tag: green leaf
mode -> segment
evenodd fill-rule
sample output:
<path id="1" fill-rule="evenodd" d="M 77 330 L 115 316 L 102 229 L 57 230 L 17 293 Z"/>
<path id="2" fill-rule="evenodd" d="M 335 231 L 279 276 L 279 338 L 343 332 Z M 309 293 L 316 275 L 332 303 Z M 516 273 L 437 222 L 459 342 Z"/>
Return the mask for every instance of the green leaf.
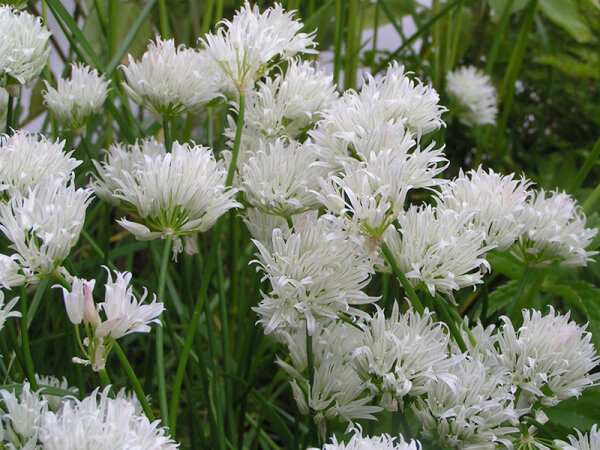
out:
<path id="1" fill-rule="evenodd" d="M 574 78 L 585 78 L 600 79 L 600 70 L 597 66 L 593 66 L 582 62 L 568 55 L 562 54 L 557 55 L 542 55 L 534 58 L 534 62 L 556 68 L 562 72 Z"/>
<path id="2" fill-rule="evenodd" d="M 492 314 L 503 308 L 505 306 L 510 304 L 515 298 L 517 294 L 520 282 L 515 280 L 512 280 L 496 289 L 491 293 L 489 294 L 488 301 L 488 315 Z"/>
<path id="3" fill-rule="evenodd" d="M 592 332 L 592 341 L 596 349 L 600 349 L 600 289 L 584 281 L 573 281 L 568 284 L 579 297 L 585 313 L 589 322 L 588 331 Z"/>
<path id="4" fill-rule="evenodd" d="M 589 28 L 582 20 L 576 8 L 576 2 L 564 0 L 539 0 L 539 7 L 547 17 L 557 25 L 563 28 L 579 42 L 588 42 L 593 39 L 593 35 Z"/>
<path id="5" fill-rule="evenodd" d="M 495 23 L 499 21 L 506 7 L 508 0 L 489 0 L 490 6 L 493 12 L 492 19 Z M 526 6 L 528 0 L 514 0 L 511 8 L 509 14 L 512 14 L 521 10 Z"/>
<path id="6" fill-rule="evenodd" d="M 542 291 L 556 295 L 566 300 L 570 303 L 578 308 L 582 313 L 586 314 L 585 306 L 577 292 L 569 285 L 561 284 L 543 283 L 541 287 Z"/>
<path id="7" fill-rule="evenodd" d="M 571 433 L 573 428 L 576 428 L 583 432 L 590 429 L 593 425 L 597 423 L 600 416 L 600 388 L 596 387 L 586 389 L 579 398 L 574 398 L 561 402 L 557 406 L 544 410 L 554 428 L 558 424 L 559 428 L 563 429 L 563 427 Z"/>
<path id="8" fill-rule="evenodd" d="M 513 280 L 520 280 L 522 277 L 526 266 L 508 251 L 503 252 L 491 251 L 486 256 L 486 258 L 490 264 L 493 270 L 507 276 Z"/>

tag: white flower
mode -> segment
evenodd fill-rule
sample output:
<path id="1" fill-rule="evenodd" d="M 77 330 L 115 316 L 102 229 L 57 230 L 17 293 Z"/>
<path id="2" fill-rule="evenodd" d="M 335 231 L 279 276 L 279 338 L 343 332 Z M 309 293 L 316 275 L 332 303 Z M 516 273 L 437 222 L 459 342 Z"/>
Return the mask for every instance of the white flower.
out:
<path id="1" fill-rule="evenodd" d="M 549 406 L 571 397 L 578 397 L 585 388 L 595 385 L 600 378 L 599 373 L 590 373 L 599 363 L 600 359 L 591 341 L 592 335 L 574 322 L 569 320 L 569 313 L 563 316 L 555 313 L 554 309 L 550 306 L 550 313 L 544 316 L 537 310 L 523 310 L 523 324 L 516 333 L 509 318 L 503 317 L 504 324 L 497 334 L 498 363 L 509 371 L 514 383 L 533 397 L 532 401 L 539 397 L 543 405 Z"/>
<path id="2" fill-rule="evenodd" d="M 156 148 L 156 144 L 147 140 L 141 147 L 133 146 L 126 150 L 119 146 L 110 149 L 106 159 L 99 168 L 99 177 L 91 184 L 94 189 L 121 201 L 119 207 L 135 210 L 143 220 L 142 224 L 123 218 L 117 221 L 122 226 L 141 240 L 149 240 L 174 236 L 173 245 L 174 256 L 182 250 L 182 236 L 186 242 L 186 252 L 192 254 L 197 252 L 193 239 L 197 233 L 204 232 L 211 228 L 220 216 L 232 208 L 242 206 L 234 200 L 237 190 L 225 187 L 227 172 L 223 165 L 217 162 L 209 148 L 174 142 L 171 154 L 160 151 L 153 155 L 143 154 L 145 147 Z M 112 168 L 113 162 L 113 151 L 115 152 L 116 166 Z"/>
<path id="3" fill-rule="evenodd" d="M 356 428 L 352 428 L 353 434 L 348 443 L 338 442 L 334 435 L 331 439 L 331 443 L 323 445 L 323 450 L 419 450 L 422 448 L 419 442 L 413 440 L 406 442 L 403 436 L 393 437 L 388 434 L 377 435 L 371 437 L 362 435 L 362 429 L 357 424 Z M 315 450 L 317 449 L 308 449 Z"/>
<path id="4" fill-rule="evenodd" d="M 281 229 L 284 235 L 287 235 L 290 230 L 287 220 L 280 216 L 275 216 L 263 212 L 259 209 L 250 207 L 245 210 L 243 217 L 244 221 L 252 238 L 262 243 L 267 248 L 272 250 L 272 233 L 275 228 Z"/>
<path id="5" fill-rule="evenodd" d="M 139 413 L 134 405 L 122 395 L 115 398 L 109 397 L 110 385 L 102 391 L 94 390 L 92 394 L 81 401 L 71 398 L 65 401 L 61 410 L 55 413 L 51 411 L 46 412 L 42 415 L 39 439 L 45 449 L 52 450 L 57 450 L 81 448 L 92 448 L 101 450 L 133 448 L 153 450 L 163 449 L 168 450 L 175 449 L 179 446 L 168 437 L 166 428 L 160 427 L 160 421 L 150 422 L 145 415 Z"/>
<path id="6" fill-rule="evenodd" d="M 90 281 L 74 277 L 72 283 L 71 290 L 70 292 L 62 286 L 56 285 L 53 287 L 60 287 L 63 291 L 63 295 L 65 306 L 69 319 L 73 324 L 78 325 L 85 319 L 86 324 L 90 323 L 89 317 L 90 313 L 86 314 L 86 306 L 89 311 L 89 303 L 93 301 L 92 294 L 95 284 L 95 280 Z"/>
<path id="7" fill-rule="evenodd" d="M 497 93 L 490 77 L 480 70 L 472 66 L 463 66 L 451 72 L 446 75 L 446 88 L 449 95 L 457 107 L 457 114 L 461 122 L 468 126 L 472 126 L 486 124 L 494 124 L 497 112 Z"/>
<path id="8" fill-rule="evenodd" d="M 398 304 L 394 303 L 391 316 L 386 319 L 384 312 L 379 306 L 375 315 L 365 324 L 358 325 L 363 329 L 362 344 L 353 351 L 352 360 L 360 377 L 367 382 L 373 393 L 383 393 L 382 406 L 386 409 L 394 411 L 403 406 L 403 397 L 409 395 L 413 397 L 426 394 L 431 384 L 438 381 L 445 382 L 451 387 L 456 383 L 455 377 L 448 371 L 456 362 L 456 358 L 450 358 L 448 335 L 443 325 L 432 321 L 430 312 L 426 310 L 422 316 L 410 309 L 400 316 Z"/>
<path id="9" fill-rule="evenodd" d="M 15 254 L 8 256 L 0 253 L 0 285 L 4 288 L 9 288 L 22 285 L 26 282 L 26 278 L 21 272 L 21 266 L 17 261 L 19 256 Z"/>
<path id="10" fill-rule="evenodd" d="M 61 123 L 65 124 L 67 128 L 78 131 L 84 127 L 91 116 L 99 112 L 108 94 L 108 88 L 109 82 L 104 80 L 96 69 L 92 70 L 80 63 L 72 63 L 71 78 L 58 80 L 56 89 L 52 88 L 49 83 L 45 81 L 47 91 L 44 92 L 44 103 Z"/>
<path id="11" fill-rule="evenodd" d="M 518 413 L 514 408 L 514 397 L 508 388 L 508 381 L 503 372 L 499 371 L 493 372 L 480 361 L 467 357 L 451 368 L 451 372 L 457 379 L 456 385 L 450 386 L 441 380 L 432 384 L 426 395 L 418 397 L 411 405 L 415 416 L 422 426 L 422 436 L 426 439 L 433 440 L 437 439 L 441 448 L 496 448 L 497 443 L 512 448 L 509 435 L 518 431 L 517 425 Z"/>
<path id="12" fill-rule="evenodd" d="M 38 386 L 43 390 L 44 387 L 50 387 L 59 389 L 70 392 L 76 395 L 78 394 L 78 388 L 74 386 L 70 387 L 65 377 L 61 380 L 53 376 L 42 376 L 35 373 L 35 379 Z M 47 402 L 52 411 L 58 411 L 62 405 L 64 396 L 42 394 L 42 398 Z"/>
<path id="13" fill-rule="evenodd" d="M 307 144 L 301 144 L 295 141 L 287 141 L 283 139 L 278 139 L 273 143 L 261 142 L 259 149 L 241 168 L 239 176 L 243 191 L 247 202 L 267 213 L 286 217 L 319 207 L 319 203 L 313 191 L 319 187 L 318 178 L 326 174 L 326 169 L 313 165 L 317 160 L 313 145 Z"/>
<path id="14" fill-rule="evenodd" d="M 503 176 L 494 172 L 490 169 L 486 173 L 481 166 L 466 173 L 460 171 L 459 176 L 449 183 L 441 185 L 441 192 L 439 196 L 438 208 L 460 212 L 472 213 L 471 221 L 475 227 L 483 229 L 486 234 L 485 242 L 503 251 L 509 248 L 521 234 L 527 231 L 528 224 L 527 201 L 530 195 L 528 189 L 531 183 L 527 178 L 514 179 L 514 174 Z"/>
<path id="15" fill-rule="evenodd" d="M 137 62 L 129 54 L 129 64 L 120 66 L 124 73 L 126 80 L 123 86 L 128 95 L 138 104 L 158 116 L 168 117 L 178 115 L 184 112 L 195 113 L 199 112 L 207 103 L 221 95 L 219 91 L 222 87 L 222 83 L 216 73 L 218 69 L 211 61 L 206 52 L 186 48 L 182 45 L 176 47 L 172 39 L 164 41 L 157 37 L 156 42 L 150 42 L 147 50 L 143 55 L 141 61 Z"/>
<path id="16" fill-rule="evenodd" d="M 23 130 L 18 130 L 11 136 L 4 135 L 3 143 L 0 149 L 0 188 L 9 190 L 9 196 L 14 189 L 25 195 L 28 190 L 43 182 L 56 180 L 65 183 L 71 178 L 73 170 L 82 163 L 78 160 L 70 157 L 74 151 L 64 152 L 65 141 L 52 141 L 41 135 L 31 134 Z"/>
<path id="17" fill-rule="evenodd" d="M 428 206 L 420 208 L 412 206 L 407 212 L 399 217 L 398 222 L 400 226 L 399 230 L 390 227 L 384 236 L 386 242 L 397 263 L 411 284 L 417 288 L 425 288 L 432 296 L 437 291 L 447 294 L 464 287 L 481 283 L 484 271 L 489 269 L 489 265 L 483 257 L 488 248 L 483 245 L 485 233 L 467 228 L 471 217 L 467 214 L 461 214 L 448 210 L 439 210 Z"/>
<path id="18" fill-rule="evenodd" d="M 365 316 L 364 312 L 353 306 L 374 302 L 376 298 L 368 296 L 362 290 L 368 283 L 372 270 L 368 253 L 364 248 L 361 240 L 345 233 L 341 229 L 325 219 L 318 219 L 314 213 L 295 218 L 294 232 L 286 235 L 279 229 L 272 230 L 272 246 L 267 247 L 258 241 L 254 241 L 260 253 L 258 263 L 265 274 L 263 279 L 269 279 L 271 286 L 271 292 L 263 295 L 263 299 L 254 310 L 258 314 L 267 334 L 280 327 L 302 327 L 301 320 L 305 319 L 310 335 L 314 330 L 316 321 L 321 318 L 337 318 L 339 311 L 350 315 Z"/>
<path id="19" fill-rule="evenodd" d="M 78 240 L 84 223 L 86 208 L 90 201 L 91 191 L 87 189 L 76 189 L 72 182 L 65 186 L 62 181 L 55 180 L 42 183 L 29 190 L 26 195 L 16 192 L 8 202 L 0 205 L 0 229 L 11 242 L 10 248 L 17 252 L 17 259 L 27 277 L 51 274 L 68 255 Z"/>
<path id="20" fill-rule="evenodd" d="M 0 391 L 6 410 L 2 415 L 2 419 L 6 424 L 7 432 L 9 441 L 18 448 L 24 447 L 25 449 L 29 445 L 35 444 L 37 439 L 39 427 L 41 423 L 41 417 L 48 409 L 47 401 L 40 397 L 37 392 L 32 392 L 29 383 L 24 383 L 20 395 L 4 389 Z"/>
<path id="21" fill-rule="evenodd" d="M 594 424 L 589 432 L 590 433 L 582 433 L 578 430 L 575 430 L 578 436 L 568 435 L 569 442 L 558 440 L 553 441 L 555 445 L 562 450 L 594 450 L 600 448 L 600 432 L 597 424 Z"/>
<path id="22" fill-rule="evenodd" d="M 589 245 L 599 230 L 585 228 L 586 218 L 582 210 L 571 197 L 564 192 L 554 191 L 547 193 L 542 189 L 530 198 L 526 214 L 529 222 L 528 232 L 522 235 L 513 250 L 513 254 L 528 265 L 535 267 L 541 267 L 557 262 L 563 267 L 570 267 L 585 266 L 597 252 L 592 251 L 586 252 L 585 248 Z"/>
<path id="23" fill-rule="evenodd" d="M 150 331 L 150 323 L 160 324 L 158 317 L 165 309 L 163 303 L 157 302 L 155 294 L 150 304 L 142 304 L 147 296 L 146 288 L 139 301 L 134 296 L 130 283 L 132 276 L 129 272 L 115 272 L 115 278 L 113 282 L 110 272 L 107 268 L 108 279 L 105 285 L 105 300 L 98 305 L 98 310 L 103 310 L 106 318 L 96 329 L 95 333 L 97 337 L 110 336 L 113 340 L 135 332 L 146 333 Z"/>
<path id="24" fill-rule="evenodd" d="M 284 75 L 278 72 L 273 78 L 269 77 L 258 83 L 256 90 L 249 91 L 247 96 L 244 120 L 245 127 L 260 131 L 267 138 L 289 137 L 291 139 L 299 138 L 301 134 L 310 128 L 321 116 L 321 112 L 329 107 L 337 97 L 332 76 L 316 68 L 310 62 L 293 60 L 289 64 Z M 230 127 L 226 132 L 227 136 L 232 140 L 235 134 L 235 122 L 230 118 Z"/>
<path id="25" fill-rule="evenodd" d="M 51 33 L 41 23 L 41 19 L 23 11 L 17 11 L 7 6 L 1 6 L 0 11 L 0 50 L 0 85 L 4 86 L 16 84 L 24 85 L 29 83 L 38 76 L 47 63 L 50 50 L 48 43 Z"/>
<path id="26" fill-rule="evenodd" d="M 0 330 L 3 328 L 4 324 L 8 318 L 15 317 L 21 317 L 21 313 L 17 311 L 12 311 L 16 304 L 19 299 L 20 298 L 16 297 L 11 300 L 4 306 L 4 292 L 0 290 Z"/>
<path id="27" fill-rule="evenodd" d="M 212 58 L 217 62 L 223 73 L 229 80 L 228 90 L 233 92 L 249 90 L 257 78 L 262 76 L 279 59 L 288 60 L 300 53 L 317 53 L 311 47 L 316 46 L 313 41 L 314 33 L 308 34 L 299 32 L 303 25 L 298 21 L 292 19 L 293 13 L 284 11 L 280 4 L 276 4 L 261 14 L 257 5 L 253 7 L 246 1 L 244 5 L 235 15 L 232 21 L 224 20 L 220 22 L 221 26 L 215 34 L 208 33 L 201 41 Z"/>

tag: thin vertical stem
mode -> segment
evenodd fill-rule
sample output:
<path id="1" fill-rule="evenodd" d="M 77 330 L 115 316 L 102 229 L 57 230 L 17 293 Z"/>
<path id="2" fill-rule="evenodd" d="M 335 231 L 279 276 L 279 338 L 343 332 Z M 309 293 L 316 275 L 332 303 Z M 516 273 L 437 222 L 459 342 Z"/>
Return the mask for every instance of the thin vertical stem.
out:
<path id="1" fill-rule="evenodd" d="M 167 117 L 163 117 L 163 123 L 164 141 L 167 154 L 168 153 L 170 153 L 172 149 L 172 139 L 170 131 L 169 122 L 168 118 Z"/>
<path id="2" fill-rule="evenodd" d="M 159 15 L 160 29 L 161 35 L 163 39 L 168 39 L 170 36 L 169 26 L 168 19 L 166 4 L 166 0 L 158 0 Z"/>
<path id="3" fill-rule="evenodd" d="M 514 315 L 518 310 L 518 306 L 520 305 L 522 306 L 523 301 L 523 297 L 529 276 L 531 272 L 531 268 L 528 264 L 522 276 L 517 293 L 508 311 L 508 315 L 514 323 Z"/>
<path id="4" fill-rule="evenodd" d="M 239 91 L 239 103 L 238 114 L 236 122 L 236 131 L 232 153 L 231 163 L 228 172 L 226 182 L 226 186 L 231 186 L 236 168 L 239 149 L 241 142 L 241 138 L 243 129 L 244 119 L 245 104 L 246 94 L 244 91 Z"/>
<path id="5" fill-rule="evenodd" d="M 396 262 L 394 257 L 389 248 L 385 242 L 380 245 L 386 259 L 392 268 L 393 273 L 401 283 L 408 296 L 411 301 L 413 307 L 418 313 L 423 314 L 424 308 L 416 293 L 410 284 L 408 280 Z"/>
<path id="6" fill-rule="evenodd" d="M 25 363 L 25 370 L 30 383 L 33 390 L 37 390 L 38 388 L 35 378 L 35 374 L 32 357 L 31 357 L 28 333 L 27 310 L 27 302 L 25 286 L 21 286 L 20 304 L 21 308 L 21 336 L 22 350 Z"/>
<path id="7" fill-rule="evenodd" d="M 440 299 L 438 295 L 434 295 L 432 298 L 440 315 L 442 319 L 448 326 L 450 333 L 454 339 L 457 343 L 459 347 L 462 352 L 467 352 L 467 347 L 458 329 L 454 320 L 451 316 L 446 307 L 443 300 Z"/>
<path id="8" fill-rule="evenodd" d="M 13 106 L 14 98 L 13 96 L 9 94 L 8 99 L 6 118 L 6 127 L 5 131 L 8 136 L 12 135 L 12 126 Z"/>
<path id="9" fill-rule="evenodd" d="M 162 420 L 164 424 L 168 424 L 168 404 L 166 388 L 164 357 L 163 330 L 162 326 L 156 327 L 156 354 L 158 382 L 159 396 L 159 403 Z M 172 242 L 172 236 L 166 238 L 161 261 L 157 294 L 158 300 L 164 302 L 164 296 L 166 281 L 167 271 Z"/>

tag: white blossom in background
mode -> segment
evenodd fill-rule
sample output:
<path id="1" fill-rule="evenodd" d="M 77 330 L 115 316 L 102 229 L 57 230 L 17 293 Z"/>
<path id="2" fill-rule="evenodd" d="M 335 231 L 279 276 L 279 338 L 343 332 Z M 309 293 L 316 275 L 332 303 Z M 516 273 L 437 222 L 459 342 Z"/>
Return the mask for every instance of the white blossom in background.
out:
<path id="1" fill-rule="evenodd" d="M 108 94 L 109 87 L 109 81 L 105 81 L 98 71 L 80 63 L 73 63 L 70 78 L 58 80 L 56 89 L 51 87 L 49 83 L 45 81 L 47 91 L 43 91 L 44 97 L 44 103 L 56 118 L 68 128 L 77 132 L 83 129 L 91 116 L 99 112 Z"/>
<path id="2" fill-rule="evenodd" d="M 426 309 L 422 316 L 411 309 L 400 316 L 398 304 L 395 302 L 390 317 L 386 318 L 383 310 L 377 306 L 377 313 L 365 323 L 359 325 L 363 330 L 362 341 L 352 354 L 352 361 L 360 377 L 367 382 L 372 394 L 382 394 L 381 406 L 388 410 L 395 411 L 403 408 L 405 395 L 413 397 L 427 394 L 432 382 L 443 382 L 452 388 L 456 383 L 455 376 L 450 373 L 450 368 L 457 362 L 456 358 L 450 357 L 448 333 L 440 322 L 433 322 L 431 313 Z"/>
<path id="3" fill-rule="evenodd" d="M 65 184 L 72 176 L 72 171 L 82 163 L 71 157 L 73 151 L 64 152 L 65 141 L 53 141 L 41 135 L 32 134 L 22 130 L 18 130 L 11 136 L 4 135 L 0 149 L 0 187 L 9 196 L 16 191 L 24 195 L 38 184 L 56 181 Z"/>
<path id="4" fill-rule="evenodd" d="M 497 107 L 497 92 L 492 82 L 491 78 L 482 71 L 472 66 L 464 66 L 450 72 L 446 76 L 446 89 L 452 101 L 456 105 L 458 118 L 462 123 L 468 126 L 472 126 L 488 124 L 494 124 L 498 110 Z"/>
<path id="5" fill-rule="evenodd" d="M 152 156 L 143 153 L 144 147 L 157 148 L 153 141 L 145 141 L 141 146 L 132 146 L 127 149 L 117 146 L 111 148 L 104 162 L 98 167 L 99 173 L 92 185 L 93 189 L 118 200 L 121 208 L 135 211 L 144 223 L 134 222 L 124 217 L 116 222 L 140 240 L 151 240 L 159 238 L 173 237 L 173 257 L 183 250 L 182 237 L 185 241 L 185 249 L 188 254 L 198 253 L 194 236 L 211 228 L 220 216 L 232 208 L 242 206 L 235 201 L 236 189 L 225 187 L 227 171 L 222 164 L 216 161 L 210 149 L 206 147 L 174 142 L 171 153 L 158 152 Z M 113 159 L 111 151 L 124 167 L 120 171 L 110 166 Z M 132 153 L 129 161 L 124 154 L 129 151 Z"/>
<path id="6" fill-rule="evenodd" d="M 307 143 L 302 145 L 296 141 L 278 139 L 271 143 L 261 142 L 257 151 L 241 168 L 239 175 L 239 182 L 242 187 L 246 201 L 251 205 L 269 214 L 287 217 L 313 209 L 318 209 L 319 202 L 313 190 L 319 188 L 319 177 L 325 176 L 327 172 L 325 168 L 313 165 L 318 160 L 313 145 Z"/>
<path id="7" fill-rule="evenodd" d="M 5 299 L 4 292 L 0 290 L 0 330 L 3 328 L 5 323 L 8 318 L 15 317 L 21 317 L 21 313 L 18 311 L 12 311 L 20 297 L 16 297 L 12 299 L 5 305 L 4 303 Z"/>
<path id="8" fill-rule="evenodd" d="M 60 266 L 78 240 L 85 220 L 86 209 L 91 200 L 91 189 L 76 189 L 72 181 L 65 186 L 59 179 L 38 184 L 23 195 L 17 191 L 7 203 L 0 204 L 0 229 L 11 243 L 9 247 L 16 252 L 16 260 L 22 267 L 24 275 L 28 277 L 28 281 L 36 281 L 38 275 L 48 275 Z"/>
<path id="9" fill-rule="evenodd" d="M 31 83 L 41 72 L 47 63 L 50 50 L 48 43 L 51 34 L 46 27 L 42 25 L 40 17 L 35 17 L 27 12 L 15 10 L 8 6 L 0 6 L 0 13 L 0 53 L 0 86 L 12 89 L 14 85 L 23 85 Z M 17 92 L 11 92 L 14 97 Z"/>
<path id="10" fill-rule="evenodd" d="M 550 312 L 542 317 L 541 311 L 523 310 L 523 324 L 516 332 L 509 318 L 505 317 L 496 338 L 498 348 L 497 361 L 499 365 L 509 371 L 513 383 L 525 391 L 533 404 L 536 399 L 540 399 L 543 405 L 552 406 L 571 397 L 578 397 L 585 388 L 595 385 L 600 379 L 600 374 L 591 372 L 599 363 L 600 359 L 591 341 L 592 335 L 574 322 L 569 320 L 569 313 L 563 315 L 557 314 L 550 306 Z"/>
<path id="11" fill-rule="evenodd" d="M 594 450 L 600 448 L 600 432 L 597 424 L 594 424 L 589 432 L 590 433 L 583 433 L 576 429 L 577 437 L 570 435 L 568 436 L 569 442 L 567 442 L 560 440 L 555 440 L 553 445 L 562 450 Z"/>
<path id="12" fill-rule="evenodd" d="M 556 262 L 562 267 L 568 268 L 586 265 L 597 252 L 584 250 L 590 244 L 598 232 L 597 228 L 585 228 L 586 222 L 586 216 L 573 198 L 564 192 L 554 191 L 547 193 L 542 189 L 533 194 L 528 203 L 527 217 L 529 224 L 528 231 L 521 236 L 513 249 L 513 254 L 520 260 L 533 267 L 542 267 Z"/>
<path id="13" fill-rule="evenodd" d="M 496 444 L 512 448 L 510 435 L 519 431 L 517 427 L 519 414 L 514 405 L 514 395 L 510 392 L 508 379 L 502 371 L 492 371 L 477 359 L 466 357 L 452 367 L 451 373 L 457 378 L 457 384 L 450 386 L 442 381 L 432 383 L 426 396 L 417 397 L 411 406 L 416 418 L 422 426 L 421 436 L 425 439 L 437 441 L 440 448 L 496 448 Z"/>
<path id="14" fill-rule="evenodd" d="M 495 173 L 491 169 L 487 172 L 480 166 L 466 173 L 461 170 L 459 176 L 450 182 L 442 185 L 437 208 L 442 209 L 452 210 L 458 213 L 472 213 L 471 222 L 475 227 L 483 230 L 486 234 L 485 242 L 501 251 L 508 249 L 530 226 L 527 211 L 527 201 L 531 195 L 528 189 L 531 185 L 530 181 L 525 178 L 515 179 L 514 173 L 506 176 Z"/>
<path id="15" fill-rule="evenodd" d="M 364 312 L 354 306 L 375 302 L 377 298 L 368 296 L 362 290 L 368 283 L 373 270 L 369 260 L 369 255 L 361 240 L 342 231 L 339 227 L 325 219 L 309 213 L 294 218 L 294 232 L 285 234 L 279 229 L 275 229 L 272 234 L 272 243 L 268 247 L 258 241 L 254 241 L 259 251 L 257 263 L 264 274 L 263 279 L 269 279 L 272 291 L 263 294 L 263 298 L 253 310 L 259 315 L 259 323 L 263 324 L 266 335 L 279 328 L 306 326 L 312 336 L 317 321 L 321 319 L 337 319 L 340 312 L 357 316 L 365 316 Z"/>
<path id="16" fill-rule="evenodd" d="M 392 437 L 390 434 L 375 435 L 371 437 L 362 435 L 362 430 L 358 425 L 352 429 L 353 434 L 348 443 L 339 442 L 334 435 L 331 439 L 331 443 L 324 444 L 322 450 L 420 450 L 422 447 L 418 441 L 412 440 L 407 442 L 402 435 Z M 314 448 L 308 450 L 318 450 Z"/>
<path id="17" fill-rule="evenodd" d="M 316 53 L 315 46 L 313 39 L 315 33 L 299 33 L 304 24 L 293 18 L 293 12 L 285 12 L 279 3 L 261 13 L 257 5 L 251 7 L 247 0 L 243 7 L 237 11 L 232 21 L 222 20 L 215 34 L 208 33 L 200 41 L 211 57 L 217 64 L 228 81 L 227 89 L 229 94 L 249 90 L 257 79 L 263 75 L 279 60 L 289 60 L 302 53 Z"/>
<path id="18" fill-rule="evenodd" d="M 21 272 L 21 266 L 18 261 L 18 255 L 16 254 L 9 255 L 0 254 L 0 286 L 6 289 L 17 286 L 23 285 L 28 280 Z"/>
<path id="19" fill-rule="evenodd" d="M 146 51 L 142 56 L 141 61 L 137 61 L 129 54 L 129 64 L 120 66 L 125 76 L 126 80 L 123 84 L 125 91 L 136 103 L 145 108 L 158 117 L 172 117 L 186 112 L 194 114 L 199 112 L 206 104 L 222 95 L 223 80 L 216 74 L 217 69 L 206 52 L 186 48 L 182 45 L 176 47 L 173 39 L 164 41 L 157 37 L 155 42 L 150 42 Z"/>
<path id="20" fill-rule="evenodd" d="M 166 150 L 164 144 L 157 141 L 154 137 L 136 141 L 134 144 L 127 145 L 117 142 L 111 145 L 107 151 L 103 162 L 91 161 L 94 163 L 98 176 L 94 176 L 90 183 L 90 186 L 98 197 L 104 201 L 116 206 L 122 201 L 116 196 L 116 192 L 119 187 L 119 180 L 123 173 L 133 173 L 138 165 L 143 163 L 145 157 L 155 158 L 161 155 L 166 155 Z"/>
<path id="21" fill-rule="evenodd" d="M 150 303 L 144 303 L 148 293 L 145 288 L 139 300 L 135 297 L 131 283 L 132 274 L 128 272 L 114 272 L 115 277 L 114 282 L 109 270 L 107 268 L 108 278 L 104 286 L 105 292 L 104 301 L 96 304 L 93 299 L 92 293 L 96 280 L 85 280 L 74 277 L 70 291 L 60 285 L 54 287 L 61 287 L 66 310 L 70 321 L 76 326 L 83 322 L 88 336 L 81 344 L 80 348 L 85 350 L 86 359 L 74 358 L 73 362 L 92 365 L 93 370 L 98 371 L 104 368 L 107 356 L 110 351 L 112 341 L 133 333 L 149 333 L 152 322 L 160 325 L 159 317 L 164 310 L 164 303 L 156 301 L 156 294 Z"/>
<path id="22" fill-rule="evenodd" d="M 64 391 L 69 392 L 74 395 L 78 395 L 78 388 L 73 386 L 69 386 L 65 376 L 61 379 L 51 375 L 43 376 L 35 373 L 35 379 L 37 384 L 40 388 L 49 387 L 60 389 Z M 54 395 L 42 394 L 42 398 L 47 402 L 50 410 L 57 412 L 62 406 L 64 397 Z"/>
<path id="23" fill-rule="evenodd" d="M 390 227 L 383 237 L 399 266 L 413 287 L 426 290 L 433 296 L 437 292 L 449 294 L 456 290 L 482 282 L 482 274 L 491 268 L 483 256 L 491 248 L 484 245 L 485 232 L 469 228 L 470 215 L 447 210 L 439 210 L 430 206 L 420 207 L 413 206 L 398 218 L 399 230 Z"/>
<path id="24" fill-rule="evenodd" d="M 31 391 L 30 384 L 26 382 L 23 385 L 21 393 L 17 395 L 14 391 L 9 391 L 5 389 L 0 390 L 0 393 L 6 410 L 0 410 L 4 428 L 2 439 L 5 443 L 11 443 L 16 448 L 29 448 L 34 449 L 37 442 L 43 414 L 48 411 L 48 402 L 44 399 L 36 392 Z"/>

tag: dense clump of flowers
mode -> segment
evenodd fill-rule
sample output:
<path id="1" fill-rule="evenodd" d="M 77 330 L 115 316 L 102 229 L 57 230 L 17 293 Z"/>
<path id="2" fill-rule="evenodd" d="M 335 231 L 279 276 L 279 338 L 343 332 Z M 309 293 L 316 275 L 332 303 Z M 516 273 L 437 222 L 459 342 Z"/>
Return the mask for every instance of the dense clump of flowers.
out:
<path id="1" fill-rule="evenodd" d="M 47 91 L 44 92 L 44 103 L 56 118 L 68 128 L 74 131 L 81 131 L 92 115 L 99 112 L 108 94 L 109 82 L 104 80 L 96 69 L 92 70 L 88 67 L 81 64 L 73 63 L 70 78 L 58 80 L 56 89 L 51 87 L 49 83 L 45 81 Z"/>
<path id="2" fill-rule="evenodd" d="M 446 89 L 453 103 L 454 103 L 459 120 L 466 125 L 471 126 L 487 124 L 494 124 L 497 112 L 497 92 L 489 76 L 482 71 L 472 66 L 463 66 L 454 71 L 450 72 L 446 75 Z"/>
<path id="3" fill-rule="evenodd" d="M 368 449 L 373 450 L 419 450 L 422 448 L 419 442 L 412 440 L 407 442 L 402 435 L 393 438 L 390 434 L 385 434 L 373 436 L 363 436 L 361 427 L 357 427 L 352 430 L 354 434 L 347 443 L 339 442 L 334 435 L 331 439 L 331 443 L 325 443 L 322 450 L 364 450 Z"/>
<path id="4" fill-rule="evenodd" d="M 48 43 L 51 34 L 46 27 L 42 25 L 41 19 L 23 11 L 17 11 L 8 6 L 1 6 L 0 11 L 0 51 L 0 86 L 8 87 L 29 84 L 39 75 L 47 63 L 50 50 Z"/>

